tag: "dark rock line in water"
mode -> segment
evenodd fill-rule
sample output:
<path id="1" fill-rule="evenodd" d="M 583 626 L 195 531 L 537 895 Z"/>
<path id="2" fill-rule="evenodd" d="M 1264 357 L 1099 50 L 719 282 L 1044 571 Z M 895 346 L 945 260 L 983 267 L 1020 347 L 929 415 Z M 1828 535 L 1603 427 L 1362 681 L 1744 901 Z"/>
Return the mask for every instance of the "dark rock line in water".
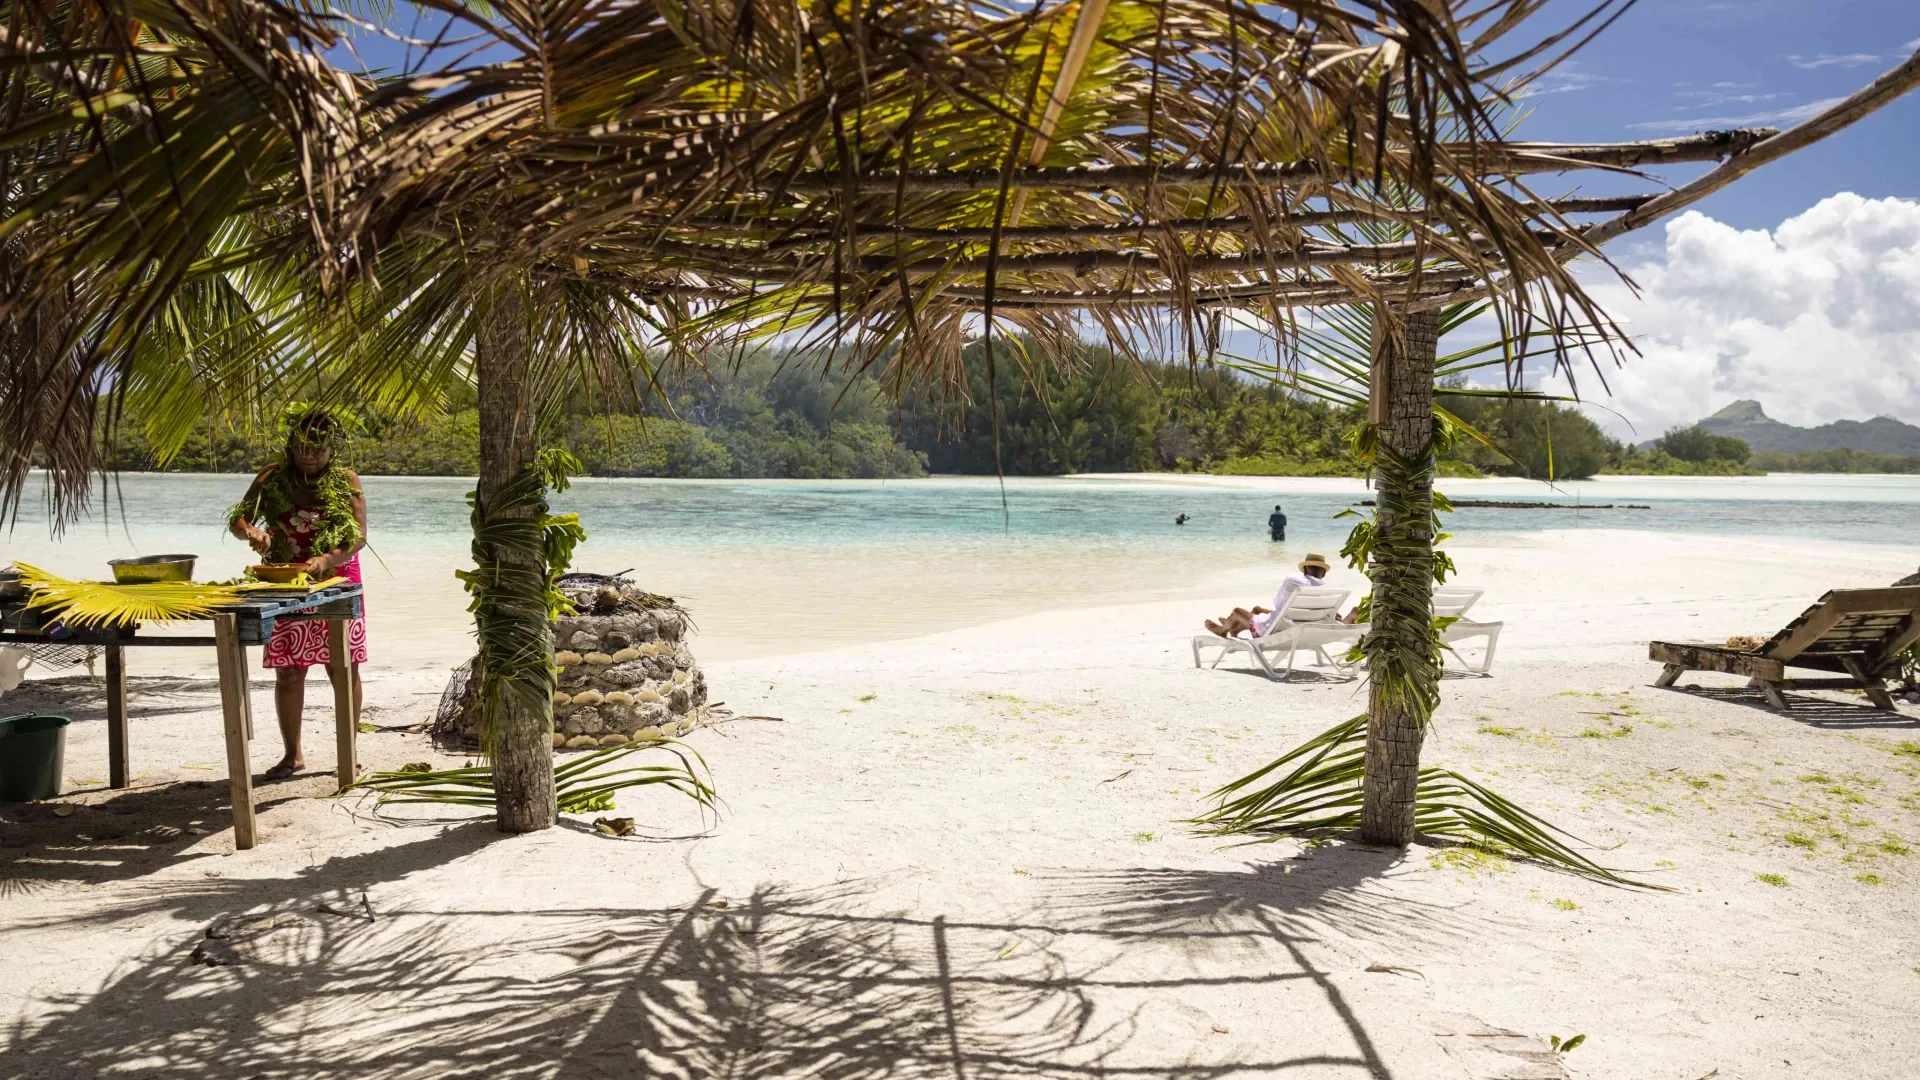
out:
<path id="1" fill-rule="evenodd" d="M 1474 500 L 1450 500 L 1452 508 L 1553 509 L 1594 510 L 1599 509 L 1651 510 L 1652 506 L 1641 504 L 1570 504 L 1524 501 Z M 1372 507 L 1376 505 L 1374 500 L 1365 500 L 1353 505 L 1364 507 Z"/>

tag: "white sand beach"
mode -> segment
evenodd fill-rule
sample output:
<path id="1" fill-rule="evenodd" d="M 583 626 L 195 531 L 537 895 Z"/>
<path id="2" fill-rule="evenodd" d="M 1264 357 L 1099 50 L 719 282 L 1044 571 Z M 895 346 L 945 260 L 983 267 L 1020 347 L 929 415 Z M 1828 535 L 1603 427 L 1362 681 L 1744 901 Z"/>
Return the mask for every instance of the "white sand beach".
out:
<path id="1" fill-rule="evenodd" d="M 1361 709 L 1355 684 L 1317 676 L 1279 685 L 1241 670 L 1195 670 L 1186 643 L 1201 617 L 1272 592 L 1272 567 L 1227 568 L 1211 596 L 1032 613 L 901 641 L 707 663 L 713 696 L 744 717 L 691 735 L 726 802 L 717 822 L 664 794 L 623 797 L 641 837 L 609 840 L 572 819 L 544 834 L 502 838 L 479 816 L 330 799 L 331 729 L 322 709 L 309 710 L 307 776 L 260 787 L 262 845 L 236 854 L 227 828 L 220 726 L 210 675 L 134 679 L 132 790 L 108 791 L 99 695 L 83 677 L 29 682 L 4 702 L 74 715 L 67 773 L 86 789 L 50 804 L 7 808 L 0 868 L 0 1074 L 25 1077 L 926 1076 L 1787 1078 L 1912 1076 L 1920 1039 L 1905 1018 L 1919 982 L 1920 709 L 1878 714 L 1845 694 L 1808 695 L 1790 717 L 1761 708 L 1757 693 L 1654 690 L 1646 640 L 1771 633 L 1829 587 L 1882 585 L 1913 569 L 1899 548 L 1584 530 L 1449 543 L 1465 582 L 1490 589 L 1478 616 L 1507 621 L 1493 678 L 1448 678 L 1426 758 L 1484 781 L 1595 844 L 1597 857 L 1671 890 L 1627 890 L 1441 847 L 1398 852 L 1283 843 L 1226 849 L 1179 824 L 1206 805 L 1204 794 Z M 240 967 L 199 966 L 189 957 L 217 918 L 280 914 L 272 952 Z M 375 673 L 365 719 L 400 728 L 431 715 L 442 675 L 426 669 Z M 383 731 L 359 739 L 367 763 L 448 762 L 421 735 Z M 1545 1040 L 1579 1034 L 1585 1044 L 1556 1060 Z M 278 753 L 268 729 L 253 744 L 256 769 Z"/>

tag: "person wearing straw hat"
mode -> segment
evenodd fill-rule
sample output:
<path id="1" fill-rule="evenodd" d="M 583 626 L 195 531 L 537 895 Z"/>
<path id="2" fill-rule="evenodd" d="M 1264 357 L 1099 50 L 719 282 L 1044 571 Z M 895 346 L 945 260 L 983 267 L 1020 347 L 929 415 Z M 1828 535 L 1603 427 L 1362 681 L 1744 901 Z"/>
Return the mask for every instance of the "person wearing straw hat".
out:
<path id="1" fill-rule="evenodd" d="M 1301 588 L 1322 586 L 1331 566 L 1321 554 L 1309 553 L 1301 562 L 1297 573 L 1288 575 L 1281 583 L 1270 607 L 1236 608 L 1225 619 L 1204 621 L 1203 625 L 1211 632 L 1221 637 L 1231 637 L 1250 630 L 1253 637 L 1263 636 L 1271 628 L 1280 611 L 1284 611 L 1292 596 Z"/>

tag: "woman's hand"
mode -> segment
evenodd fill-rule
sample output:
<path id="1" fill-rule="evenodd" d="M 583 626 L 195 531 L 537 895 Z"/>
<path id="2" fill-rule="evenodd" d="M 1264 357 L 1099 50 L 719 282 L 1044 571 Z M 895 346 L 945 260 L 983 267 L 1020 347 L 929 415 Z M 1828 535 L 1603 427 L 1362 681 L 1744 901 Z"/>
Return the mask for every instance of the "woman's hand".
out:
<path id="1" fill-rule="evenodd" d="M 334 567 L 331 559 L 325 556 L 317 556 L 308 559 L 301 563 L 301 571 L 314 581 L 322 581 L 333 576 Z"/>
<path id="2" fill-rule="evenodd" d="M 271 546 L 271 540 L 267 532 L 249 522 L 241 522 L 240 526 L 245 540 L 256 553 L 264 559 L 268 554 Z"/>

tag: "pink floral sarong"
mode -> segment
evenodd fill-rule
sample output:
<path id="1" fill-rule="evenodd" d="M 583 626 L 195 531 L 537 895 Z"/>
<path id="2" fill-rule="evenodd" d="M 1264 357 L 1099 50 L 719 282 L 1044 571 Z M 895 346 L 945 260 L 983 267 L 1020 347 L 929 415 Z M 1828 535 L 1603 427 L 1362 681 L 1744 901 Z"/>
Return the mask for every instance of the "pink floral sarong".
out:
<path id="1" fill-rule="evenodd" d="M 324 620 L 297 621 L 276 621 L 263 655 L 263 666 L 269 669 L 324 666 L 330 662 L 329 623 Z M 317 507 L 296 507 L 281 518 L 280 525 L 289 537 L 296 559 L 310 558 L 313 533 L 322 515 Z M 357 617 L 348 621 L 348 643 L 351 662 L 357 665 L 367 663 L 365 619 Z M 356 583 L 363 581 L 357 553 L 336 570 L 336 574 Z"/>

